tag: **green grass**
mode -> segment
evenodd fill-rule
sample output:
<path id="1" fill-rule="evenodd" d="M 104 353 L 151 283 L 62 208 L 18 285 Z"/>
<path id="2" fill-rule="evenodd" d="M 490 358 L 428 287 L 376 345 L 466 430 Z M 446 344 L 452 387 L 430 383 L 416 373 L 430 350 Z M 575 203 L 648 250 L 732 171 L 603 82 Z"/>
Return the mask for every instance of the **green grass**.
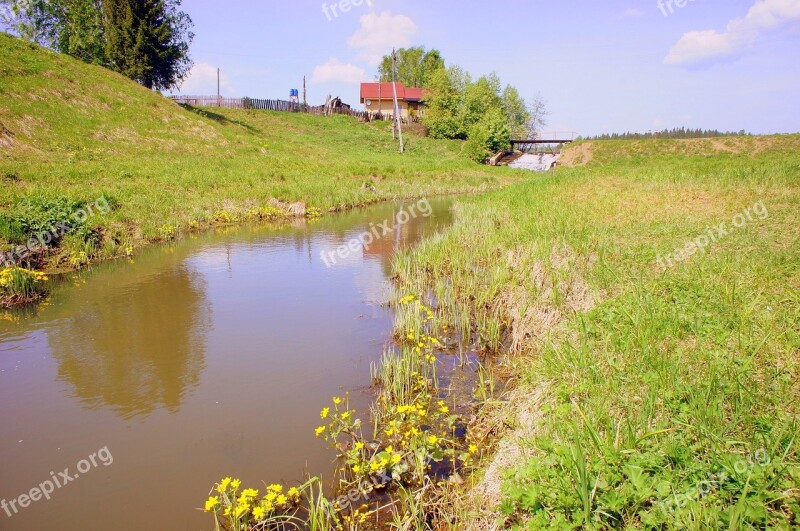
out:
<path id="1" fill-rule="evenodd" d="M 108 70 L 83 63 L 0 33 L 0 214 L 13 220 L 25 214 L 29 201 L 93 202 L 103 193 L 114 207 L 111 213 L 90 218 L 88 224 L 102 233 L 102 240 L 90 254 L 93 259 L 121 254 L 123 249 L 216 223 L 221 211 L 236 219 L 266 206 L 270 197 L 286 202 L 301 201 L 325 211 L 396 198 L 471 191 L 499 186 L 522 175 L 514 171 L 478 166 L 461 154 L 462 143 L 410 136 L 406 155 L 400 155 L 386 122 L 367 124 L 342 116 L 323 117 L 289 113 L 184 108 Z M 0 247 L 13 242 L 15 233 L 3 230 L 0 222 Z M 69 251 L 84 252 L 82 242 L 66 242 Z M 51 260 L 61 265 L 69 260 L 67 251 Z"/>
<path id="2" fill-rule="evenodd" d="M 591 143 L 592 160 L 587 166 L 560 169 L 537 180 L 459 201 L 455 223 L 448 231 L 395 259 L 401 292 L 430 293 L 437 302 L 437 325 L 445 323 L 490 351 L 510 353 L 502 363 L 521 396 L 546 395 L 546 405 L 529 419 L 522 440 L 513 440 L 528 456 L 507 470 L 497 516 L 508 526 L 563 529 L 788 529 L 800 525 L 800 468 L 797 450 L 800 356 L 800 245 L 797 214 L 800 210 L 800 136 L 748 139 L 731 152 L 710 144 L 673 141 Z M 762 201 L 769 216 L 756 218 L 671 268 L 663 269 L 656 261 L 717 226 Z M 504 414 L 513 419 L 520 404 L 507 403 Z"/>

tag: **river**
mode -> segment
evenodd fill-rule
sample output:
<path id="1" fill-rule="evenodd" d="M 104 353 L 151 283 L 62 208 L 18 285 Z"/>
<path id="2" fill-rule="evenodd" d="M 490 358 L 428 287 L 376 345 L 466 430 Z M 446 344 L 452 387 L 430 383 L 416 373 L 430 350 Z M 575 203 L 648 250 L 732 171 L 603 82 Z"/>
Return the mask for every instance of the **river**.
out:
<path id="1" fill-rule="evenodd" d="M 389 203 L 280 227 L 259 224 L 222 228 L 173 243 L 145 248 L 131 260 L 117 260 L 71 276 L 55 288 L 49 301 L 34 310 L 14 312 L 11 320 L 0 320 L 0 500 L 17 502 L 0 508 L 0 530 L 213 530 L 213 517 L 198 511 L 214 483 L 224 476 L 240 477 L 246 486 L 263 487 L 263 482 L 296 485 L 307 475 L 331 475 L 335 455 L 313 436 L 320 410 L 333 396 L 349 392 L 355 407 L 364 412 L 371 400 L 369 367 L 390 339 L 393 313 L 380 304 L 386 300 L 392 254 L 450 224 L 450 200 L 435 200 L 430 217 L 421 209 L 402 226 L 391 220 L 410 204 Z M 389 232 L 368 248 L 331 256 L 342 245 L 389 220 Z M 47 481 L 61 485 L 37 501 L 19 499 L 41 485 Z"/>

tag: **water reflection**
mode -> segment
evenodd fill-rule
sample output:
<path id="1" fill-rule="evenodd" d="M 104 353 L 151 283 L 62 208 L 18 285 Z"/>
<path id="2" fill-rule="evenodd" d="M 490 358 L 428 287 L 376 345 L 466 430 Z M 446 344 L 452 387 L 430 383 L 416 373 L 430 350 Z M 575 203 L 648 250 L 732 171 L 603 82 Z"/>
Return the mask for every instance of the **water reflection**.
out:
<path id="1" fill-rule="evenodd" d="M 209 311 L 201 281 L 185 268 L 163 270 L 154 275 L 122 283 L 118 289 L 99 299 L 94 298 L 60 326 L 48 330 L 48 342 L 57 364 L 58 379 L 72 385 L 75 397 L 91 410 L 107 405 L 124 418 L 151 413 L 160 408 L 176 414 L 187 393 L 198 384 L 205 361 L 205 335 L 209 321 Z M 181 304 L 169 304 L 178 300 Z"/>

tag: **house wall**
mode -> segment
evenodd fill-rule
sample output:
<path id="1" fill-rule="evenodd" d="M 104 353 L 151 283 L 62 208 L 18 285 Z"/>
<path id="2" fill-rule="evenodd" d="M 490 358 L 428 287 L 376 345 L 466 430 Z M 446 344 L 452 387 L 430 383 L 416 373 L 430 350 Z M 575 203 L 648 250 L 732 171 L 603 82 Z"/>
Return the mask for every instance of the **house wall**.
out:
<path id="1" fill-rule="evenodd" d="M 393 115 L 394 111 L 393 98 L 384 99 L 379 102 L 377 99 L 370 100 L 370 105 L 364 104 L 366 110 L 370 112 L 381 112 L 384 114 Z M 401 117 L 406 118 L 409 116 L 409 103 L 403 100 L 399 100 L 398 105 L 400 108 Z M 412 108 L 418 104 L 412 103 Z"/>

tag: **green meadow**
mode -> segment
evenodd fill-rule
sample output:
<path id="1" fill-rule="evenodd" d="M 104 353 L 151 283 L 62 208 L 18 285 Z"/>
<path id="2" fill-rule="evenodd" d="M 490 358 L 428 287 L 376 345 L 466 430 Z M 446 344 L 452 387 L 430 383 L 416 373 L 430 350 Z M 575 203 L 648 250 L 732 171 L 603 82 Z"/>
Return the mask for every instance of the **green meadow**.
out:
<path id="1" fill-rule="evenodd" d="M 505 391 L 481 409 L 486 443 L 495 444 L 458 513 L 463 524 L 491 529 L 497 526 L 536 529 L 790 529 L 800 525 L 800 468 L 797 450 L 800 353 L 800 136 L 682 141 L 607 141 L 573 145 L 565 158 L 579 164 L 516 185 L 459 201 L 455 224 L 446 232 L 395 259 L 402 292 L 427 293 L 437 302 L 437 321 L 478 342 L 490 356 L 482 371 L 505 384 Z M 709 235 L 706 247 L 687 245 L 703 235 Z"/>

